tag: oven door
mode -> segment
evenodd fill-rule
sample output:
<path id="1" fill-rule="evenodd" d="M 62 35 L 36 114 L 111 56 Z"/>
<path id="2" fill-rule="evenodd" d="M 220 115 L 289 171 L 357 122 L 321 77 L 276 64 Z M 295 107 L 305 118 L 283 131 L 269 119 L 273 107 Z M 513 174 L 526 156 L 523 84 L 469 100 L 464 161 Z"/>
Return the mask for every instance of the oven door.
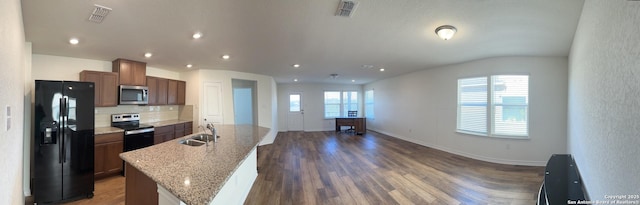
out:
<path id="1" fill-rule="evenodd" d="M 154 144 L 154 128 L 145 128 L 147 129 L 143 129 L 135 130 L 125 131 L 124 140 L 124 152 L 130 151 L 146 147 L 151 146 Z"/>

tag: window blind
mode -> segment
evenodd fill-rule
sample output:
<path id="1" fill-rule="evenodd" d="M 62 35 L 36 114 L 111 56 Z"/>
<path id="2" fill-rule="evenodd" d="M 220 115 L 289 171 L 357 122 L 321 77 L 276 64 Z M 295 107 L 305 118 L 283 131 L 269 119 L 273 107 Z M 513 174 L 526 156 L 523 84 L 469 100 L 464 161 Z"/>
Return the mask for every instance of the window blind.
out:
<path id="1" fill-rule="evenodd" d="M 468 132 L 483 134 L 487 134 L 487 77 L 478 77 L 474 78 L 459 79 L 458 82 L 458 130 Z"/>

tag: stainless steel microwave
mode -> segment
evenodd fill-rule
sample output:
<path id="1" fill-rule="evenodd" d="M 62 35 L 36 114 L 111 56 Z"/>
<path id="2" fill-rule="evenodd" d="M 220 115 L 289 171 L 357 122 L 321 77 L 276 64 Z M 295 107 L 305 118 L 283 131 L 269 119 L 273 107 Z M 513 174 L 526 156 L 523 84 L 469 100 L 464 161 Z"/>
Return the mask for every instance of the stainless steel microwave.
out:
<path id="1" fill-rule="evenodd" d="M 120 85 L 119 94 L 119 104 L 124 105 L 144 105 L 148 104 L 148 87 L 144 86 L 136 86 L 124 85 Z"/>

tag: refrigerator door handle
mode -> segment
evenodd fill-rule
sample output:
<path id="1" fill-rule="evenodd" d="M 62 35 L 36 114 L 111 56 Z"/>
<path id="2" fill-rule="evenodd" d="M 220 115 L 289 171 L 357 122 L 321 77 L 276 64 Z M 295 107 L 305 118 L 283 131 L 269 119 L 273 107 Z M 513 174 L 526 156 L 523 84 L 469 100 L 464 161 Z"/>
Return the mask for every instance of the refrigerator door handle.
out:
<path id="1" fill-rule="evenodd" d="M 67 97 L 63 97 L 64 107 L 63 106 L 64 112 L 63 120 L 64 122 L 64 128 L 67 128 L 68 126 L 68 99 Z M 62 145 L 63 149 L 63 156 L 62 154 L 63 161 L 61 162 L 66 163 L 66 143 L 65 138 L 67 134 L 65 130 L 67 129 L 63 130 L 63 137 L 62 135 L 63 141 Z"/>
<path id="2" fill-rule="evenodd" d="M 59 154 L 59 163 L 63 163 L 64 154 L 63 153 L 64 149 L 63 140 L 64 136 L 63 135 L 63 129 L 62 129 L 64 126 L 63 108 L 64 104 L 63 98 L 60 98 L 59 101 L 59 123 L 57 124 L 58 128 L 57 136 L 56 137 L 58 138 Z"/>

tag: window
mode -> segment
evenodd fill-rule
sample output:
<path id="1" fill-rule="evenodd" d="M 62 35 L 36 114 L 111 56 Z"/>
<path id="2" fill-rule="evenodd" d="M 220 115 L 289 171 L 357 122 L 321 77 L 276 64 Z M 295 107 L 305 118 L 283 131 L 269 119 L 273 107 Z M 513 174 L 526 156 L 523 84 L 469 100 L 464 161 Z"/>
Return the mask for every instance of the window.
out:
<path id="1" fill-rule="evenodd" d="M 374 117 L 374 92 L 373 90 L 369 90 L 365 92 L 364 107 L 365 105 L 365 117 L 371 119 L 375 118 Z"/>
<path id="2" fill-rule="evenodd" d="M 496 76 L 484 77 L 466 78 L 458 80 L 458 103 L 457 130 L 461 132 L 473 134 L 492 136 L 524 137 L 528 136 L 528 75 L 494 75 Z"/>
<path id="3" fill-rule="evenodd" d="M 358 101 L 357 92 L 353 91 L 348 91 L 350 92 L 343 92 L 343 99 L 342 97 L 343 103 L 343 113 L 342 111 L 343 116 L 346 116 L 349 110 L 350 111 L 358 111 Z"/>
<path id="4" fill-rule="evenodd" d="M 358 92 L 354 91 L 324 91 L 324 112 L 325 118 L 332 118 L 346 116 L 348 111 L 358 111 Z"/>
<path id="5" fill-rule="evenodd" d="M 340 111 L 341 101 L 341 92 L 339 91 L 325 91 L 324 95 L 324 99 L 325 111 L 324 109 L 325 114 L 325 118 L 331 118 L 340 117 L 341 115 Z"/>
<path id="6" fill-rule="evenodd" d="M 301 111 L 300 98 L 300 94 L 290 94 L 290 112 L 297 112 Z"/>

